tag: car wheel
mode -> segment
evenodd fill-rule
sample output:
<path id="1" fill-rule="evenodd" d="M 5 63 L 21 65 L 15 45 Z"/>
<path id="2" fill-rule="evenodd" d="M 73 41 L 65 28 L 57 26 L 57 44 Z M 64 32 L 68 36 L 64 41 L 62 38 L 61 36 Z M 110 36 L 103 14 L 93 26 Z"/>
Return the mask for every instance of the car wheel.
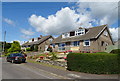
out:
<path id="1" fill-rule="evenodd" d="M 21 61 L 24 63 L 26 63 L 26 61 Z"/>

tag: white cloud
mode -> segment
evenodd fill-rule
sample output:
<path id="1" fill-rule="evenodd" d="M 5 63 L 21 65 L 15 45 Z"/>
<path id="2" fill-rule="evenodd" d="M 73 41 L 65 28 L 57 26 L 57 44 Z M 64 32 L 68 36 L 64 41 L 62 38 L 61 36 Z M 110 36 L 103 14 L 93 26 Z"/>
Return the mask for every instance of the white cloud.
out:
<path id="1" fill-rule="evenodd" d="M 30 36 L 26 35 L 22 35 L 20 36 L 24 39 L 28 39 L 26 40 L 30 39 Z"/>
<path id="2" fill-rule="evenodd" d="M 75 10 L 70 9 L 69 7 L 64 7 L 66 8 L 62 8 L 59 12 L 58 10 L 55 15 L 49 15 L 48 18 L 45 18 L 41 16 L 36 16 L 38 15 L 33 14 L 29 19 L 30 24 L 35 28 L 37 32 L 40 32 L 44 34 L 50 34 L 54 35 L 56 34 L 60 34 L 64 32 L 65 32 L 78 28 L 80 26 L 87 27 L 92 26 L 89 22 L 89 21 L 93 21 L 89 18 L 89 14 L 85 16 L 85 15 L 80 14 L 76 14 Z"/>
<path id="3" fill-rule="evenodd" d="M 85 0 L 80 0 L 77 4 L 77 5 L 79 8 L 78 7 L 77 11 L 86 15 L 86 14 L 90 14 L 91 18 L 92 19 L 96 19 L 96 23 L 98 23 L 98 25 L 107 24 L 111 25 L 115 23 L 118 19 L 118 2 L 102 2 L 104 1 L 100 2 L 80 2 Z"/>
<path id="4" fill-rule="evenodd" d="M 21 29 L 21 32 L 26 35 L 33 35 L 34 33 L 31 29 L 27 30 L 25 29 Z"/>
<path id="5" fill-rule="evenodd" d="M 109 28 L 110 31 L 112 35 L 113 40 L 118 40 L 120 37 L 120 33 L 117 31 L 120 31 L 120 27 L 116 28 Z"/>
<path id="6" fill-rule="evenodd" d="M 41 32 L 45 34 L 57 34 L 68 31 L 69 30 L 74 29 L 75 26 L 76 28 L 76 24 L 75 24 L 79 16 L 78 14 L 75 14 L 75 11 L 70 9 L 69 7 L 65 7 L 67 8 L 63 8 L 59 11 L 57 11 L 55 15 L 51 15 L 47 17 L 49 18 L 45 18 L 41 16 L 36 16 L 34 13 L 29 19 L 29 21 L 32 26 L 35 27 L 37 32 Z"/>
<path id="7" fill-rule="evenodd" d="M 56 35 L 60 34 L 64 32 L 67 32 L 71 30 L 75 29 L 79 27 L 92 27 L 93 25 L 94 24 L 100 26 L 98 25 L 108 24 L 110 26 L 116 23 L 118 19 L 118 3 L 116 2 L 106 2 L 100 1 L 102 2 L 77 2 L 76 5 L 77 5 L 77 9 L 75 8 L 76 6 L 72 7 L 72 9 L 71 9 L 68 7 L 63 8 L 60 10 L 55 13 L 57 14 L 50 15 L 46 18 L 41 16 L 37 16 L 36 14 L 31 15 L 29 19 L 29 23 L 35 28 L 37 32 L 40 32 L 44 34 L 49 34 Z M 117 30 L 118 29 L 114 29 L 110 28 L 110 31 L 114 34 L 113 32 Z M 112 35 L 114 40 L 117 39 L 116 35 Z"/>
<path id="8" fill-rule="evenodd" d="M 15 26 L 15 22 L 10 19 L 6 18 L 4 18 L 3 21 L 13 26 Z"/>

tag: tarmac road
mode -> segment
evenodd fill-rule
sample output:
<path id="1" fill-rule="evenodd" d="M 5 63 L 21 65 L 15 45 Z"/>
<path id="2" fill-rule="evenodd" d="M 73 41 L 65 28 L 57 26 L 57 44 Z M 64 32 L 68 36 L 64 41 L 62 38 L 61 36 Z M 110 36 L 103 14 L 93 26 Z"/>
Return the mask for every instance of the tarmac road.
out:
<path id="1" fill-rule="evenodd" d="M 44 66 L 39 64 L 29 63 L 13 64 L 8 62 L 7 63 L 5 58 L 4 58 L 0 59 L 1 61 L 2 59 L 2 79 L 45 79 L 49 80 L 48 79 L 56 81 L 54 80 L 59 79 L 64 79 L 64 81 L 74 81 L 73 79 L 110 79 L 108 80 L 99 80 L 102 81 L 118 81 L 116 80 L 111 80 L 114 79 L 118 79 L 118 75 L 101 75 L 89 74 L 76 72 L 72 72 L 64 70 L 57 69 L 50 67 Z M 85 80 L 78 80 L 81 81 L 87 81 Z M 91 80 L 93 81 L 95 81 L 93 80 Z M 98 80 L 95 80 L 96 81 Z"/>

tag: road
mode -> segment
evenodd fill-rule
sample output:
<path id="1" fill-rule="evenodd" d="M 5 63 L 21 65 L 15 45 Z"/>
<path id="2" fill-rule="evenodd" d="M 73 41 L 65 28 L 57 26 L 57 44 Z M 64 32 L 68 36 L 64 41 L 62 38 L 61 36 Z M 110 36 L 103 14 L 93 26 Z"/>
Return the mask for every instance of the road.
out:
<path id="1" fill-rule="evenodd" d="M 57 69 L 50 67 L 39 65 L 40 64 L 28 63 L 14 64 L 7 62 L 6 61 L 4 57 L 2 60 L 2 79 L 48 79 L 52 80 L 59 79 L 70 79 L 68 80 L 73 79 L 118 79 L 118 76 L 116 75 L 96 75 L 81 73 L 76 72 L 72 72 L 64 70 Z"/>
<path id="2" fill-rule="evenodd" d="M 24 64 L 25 63 L 19 64 L 14 64 L 7 62 L 3 59 L 2 66 L 2 78 L 5 79 L 62 79 L 66 77 L 62 77 L 51 73 L 43 70 L 31 67 Z"/>

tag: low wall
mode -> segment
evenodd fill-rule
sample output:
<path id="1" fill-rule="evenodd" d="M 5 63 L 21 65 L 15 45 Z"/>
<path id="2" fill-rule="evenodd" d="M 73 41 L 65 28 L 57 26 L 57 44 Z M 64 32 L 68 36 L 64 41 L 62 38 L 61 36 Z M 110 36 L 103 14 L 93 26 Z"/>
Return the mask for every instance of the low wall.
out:
<path id="1" fill-rule="evenodd" d="M 64 67 L 66 68 L 67 66 L 67 62 L 59 61 L 46 60 L 37 60 L 37 62 L 45 63 L 48 64 L 57 66 Z"/>

